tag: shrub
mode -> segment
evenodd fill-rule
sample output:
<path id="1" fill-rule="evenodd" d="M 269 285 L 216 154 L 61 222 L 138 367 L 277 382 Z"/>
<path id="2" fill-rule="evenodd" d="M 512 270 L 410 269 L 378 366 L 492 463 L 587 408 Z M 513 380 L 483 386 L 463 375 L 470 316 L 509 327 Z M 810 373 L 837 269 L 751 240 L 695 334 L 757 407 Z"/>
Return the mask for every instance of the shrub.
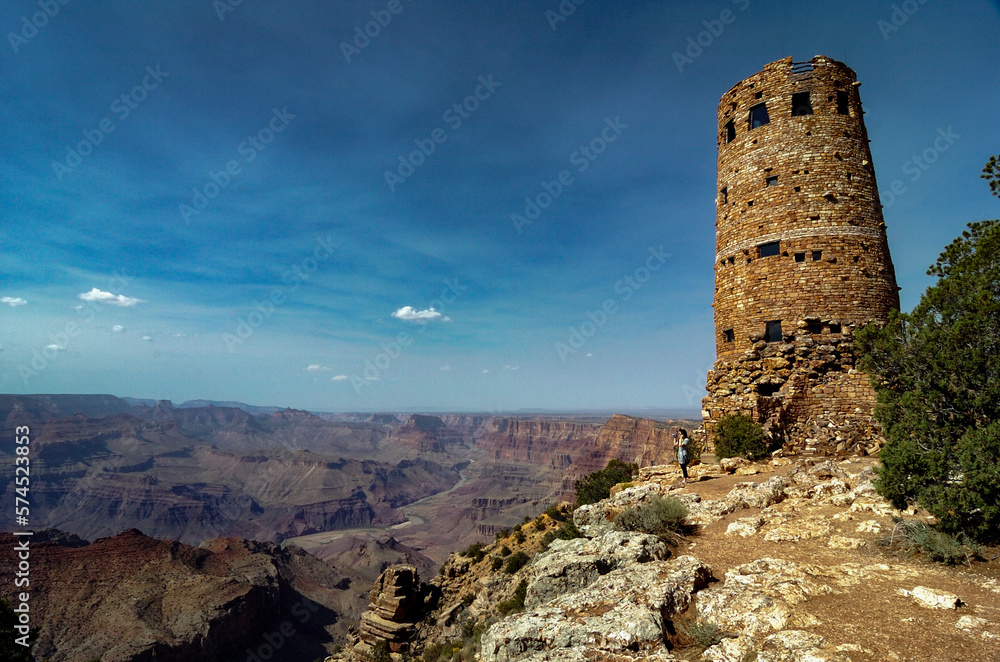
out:
<path id="1" fill-rule="evenodd" d="M 504 559 L 498 556 L 492 557 L 491 570 L 495 572 L 499 570 L 503 567 L 504 563 Z"/>
<path id="2" fill-rule="evenodd" d="M 459 554 L 462 556 L 471 558 L 477 563 L 481 561 L 486 555 L 483 542 L 474 542 Z"/>
<path id="3" fill-rule="evenodd" d="M 897 554 L 910 555 L 917 553 L 924 553 L 930 560 L 951 565 L 970 564 L 972 560 L 982 556 L 982 549 L 965 536 L 956 537 L 938 531 L 923 522 L 903 519 L 893 515 L 894 526 L 890 534 L 879 540 L 879 544 Z"/>
<path id="4" fill-rule="evenodd" d="M 495 532 L 495 539 L 499 541 L 499 540 L 507 537 L 511 534 L 509 529 L 503 529 Z"/>
<path id="5" fill-rule="evenodd" d="M 514 574 L 530 561 L 530 557 L 524 552 L 520 550 L 508 557 L 503 570 L 508 574 Z"/>
<path id="6" fill-rule="evenodd" d="M 388 641 L 384 639 L 380 639 L 372 648 L 369 658 L 370 662 L 392 662 L 390 649 Z"/>
<path id="7" fill-rule="evenodd" d="M 526 537 L 522 530 L 518 530 L 514 535 L 515 541 L 520 544 L 525 542 Z"/>
<path id="8" fill-rule="evenodd" d="M 573 539 L 582 537 L 582 533 L 578 529 L 573 520 L 568 520 L 555 530 L 549 531 L 543 536 L 541 543 L 542 550 L 547 550 L 552 541 L 558 539 Z"/>
<path id="9" fill-rule="evenodd" d="M 1000 220 L 971 223 L 963 234 L 946 247 L 927 273 L 938 278 L 911 313 L 894 312 L 884 326 L 869 325 L 857 333 L 855 347 L 861 356 L 859 367 L 868 373 L 879 398 L 875 413 L 887 441 L 878 456 L 881 462 L 876 483 L 879 493 L 900 510 L 914 501 L 938 518 L 937 530 L 953 535 L 964 534 L 981 543 L 1000 543 L 1000 349 L 998 345 L 1000 317 Z"/>
<path id="10" fill-rule="evenodd" d="M 626 463 L 613 458 L 604 469 L 590 474 L 575 482 L 576 506 L 594 503 L 610 497 L 610 488 L 617 484 L 629 481 L 638 474 L 638 465 L 634 463 Z"/>
<path id="11" fill-rule="evenodd" d="M 509 556 L 512 552 L 512 551 L 508 546 L 504 545 L 500 550 L 499 553 L 501 557 L 505 557 Z"/>
<path id="12" fill-rule="evenodd" d="M 474 602 L 475 596 L 471 593 L 467 593 L 462 596 L 461 603 L 465 608 L 469 606 Z"/>
<path id="13" fill-rule="evenodd" d="M 722 416 L 716 425 L 714 435 L 716 455 L 718 459 L 739 456 L 752 460 L 761 459 L 767 455 L 768 449 L 762 428 L 747 415 L 738 414 Z"/>
<path id="14" fill-rule="evenodd" d="M 614 523 L 625 530 L 643 532 L 664 536 L 683 533 L 684 529 L 684 521 L 688 511 L 686 505 L 676 498 L 656 496 L 648 502 L 634 507 L 630 507 L 615 516 Z"/>
<path id="15" fill-rule="evenodd" d="M 718 626 L 713 623 L 702 621 L 698 621 L 686 624 L 678 623 L 678 629 L 690 639 L 693 646 L 702 651 L 721 642 L 725 636 L 725 632 Z"/>
<path id="16" fill-rule="evenodd" d="M 497 606 L 498 612 L 503 616 L 523 610 L 526 595 L 527 585 L 527 581 L 522 579 L 517 586 L 512 596 L 507 600 L 501 601 Z"/>
<path id="17" fill-rule="evenodd" d="M 566 516 L 564 512 L 559 508 L 558 504 L 552 504 L 549 508 L 545 510 L 545 514 L 554 520 L 560 522 L 566 521 Z"/>

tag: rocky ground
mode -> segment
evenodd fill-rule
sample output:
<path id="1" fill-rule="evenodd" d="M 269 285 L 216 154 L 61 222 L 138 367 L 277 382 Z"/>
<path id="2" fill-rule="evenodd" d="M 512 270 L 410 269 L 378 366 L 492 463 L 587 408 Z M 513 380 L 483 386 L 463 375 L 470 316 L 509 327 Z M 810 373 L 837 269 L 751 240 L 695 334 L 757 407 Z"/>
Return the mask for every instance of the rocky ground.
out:
<path id="1" fill-rule="evenodd" d="M 384 618 L 390 603 L 396 612 L 389 625 L 397 651 L 405 638 L 424 659 L 479 659 L 490 662 L 529 661 L 711 660 L 718 662 L 1000 661 L 1000 564 L 995 559 L 951 567 L 891 554 L 876 542 L 893 531 L 892 509 L 873 489 L 873 459 L 778 459 L 760 463 L 730 462 L 692 467 L 692 480 L 683 487 L 674 466 L 646 467 L 637 482 L 618 487 L 610 499 L 576 510 L 573 521 L 585 537 L 551 541 L 547 551 L 540 551 L 544 534 L 566 526 L 546 515 L 482 549 L 481 558 L 452 554 L 439 575 L 422 588 L 394 586 L 391 596 L 372 593 L 372 602 Z M 675 496 L 688 504 L 687 524 L 695 530 L 674 547 L 650 534 L 617 530 L 613 515 L 659 495 Z M 371 629 L 338 659 L 357 659 L 371 652 Z M 702 651 L 691 636 L 716 628 L 722 641 Z M 505 572 L 506 560 L 523 550 L 532 560 L 514 573 Z M 902 515 L 908 519 L 928 519 L 914 511 Z M 525 605 L 521 612 L 511 606 L 520 596 Z"/>

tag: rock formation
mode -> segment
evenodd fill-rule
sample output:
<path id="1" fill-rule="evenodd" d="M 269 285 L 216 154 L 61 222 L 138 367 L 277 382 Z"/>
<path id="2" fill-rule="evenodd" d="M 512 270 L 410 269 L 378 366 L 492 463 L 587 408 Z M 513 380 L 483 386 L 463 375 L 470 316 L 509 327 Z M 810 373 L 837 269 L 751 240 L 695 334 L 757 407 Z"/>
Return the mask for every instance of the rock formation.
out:
<path id="1" fill-rule="evenodd" d="M 343 609 L 340 573 L 301 550 L 234 538 L 212 540 L 199 547 L 150 538 L 135 529 L 88 544 L 58 535 L 38 535 L 31 540 L 31 622 L 42 627 L 34 656 L 54 662 L 81 662 L 98 658 L 106 662 L 133 662 L 153 659 L 165 662 L 215 662 L 249 657 L 247 651 L 279 650 L 279 659 L 312 659 L 326 654 L 335 637 L 343 635 L 347 625 L 338 622 Z M 7 550 L 14 546 L 14 536 L 0 533 L 0 542 Z M 14 589 L 8 581 L 1 591 L 9 599 Z"/>
<path id="2" fill-rule="evenodd" d="M 354 649 L 361 656 L 369 655 L 380 641 L 386 641 L 391 652 L 398 653 L 409 650 L 409 643 L 414 633 L 416 623 L 422 619 L 426 611 L 425 601 L 432 595 L 427 586 L 421 584 L 417 570 L 413 565 L 392 565 L 383 572 L 370 592 L 370 608 L 362 615 L 359 630 L 359 640 Z"/>

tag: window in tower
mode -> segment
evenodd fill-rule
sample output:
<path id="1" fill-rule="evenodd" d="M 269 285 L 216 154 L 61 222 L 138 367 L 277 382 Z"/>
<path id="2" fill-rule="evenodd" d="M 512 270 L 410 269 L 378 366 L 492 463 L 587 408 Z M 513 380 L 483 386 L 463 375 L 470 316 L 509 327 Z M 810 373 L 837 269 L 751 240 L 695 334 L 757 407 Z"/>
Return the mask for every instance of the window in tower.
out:
<path id="1" fill-rule="evenodd" d="M 723 331 L 724 341 L 728 343 L 734 342 L 735 337 L 733 329 L 727 329 Z"/>
<path id="2" fill-rule="evenodd" d="M 822 258 L 822 250 L 816 250 L 812 251 L 812 261 L 820 261 Z"/>
<path id="3" fill-rule="evenodd" d="M 750 108 L 749 115 L 749 123 L 750 129 L 754 129 L 769 123 L 769 118 L 765 102 Z"/>
<path id="4" fill-rule="evenodd" d="M 781 342 L 782 338 L 781 320 L 765 321 L 765 339 L 768 343 L 777 342 Z"/>
<path id="5" fill-rule="evenodd" d="M 780 390 L 781 384 L 776 384 L 769 383 L 765 384 L 758 384 L 756 387 L 758 394 L 764 397 L 769 397 L 773 396 Z"/>
<path id="6" fill-rule="evenodd" d="M 794 258 L 795 262 L 804 262 L 805 260 L 805 253 L 803 252 L 799 252 L 794 254 Z"/>
<path id="7" fill-rule="evenodd" d="M 792 117 L 798 116 L 813 115 L 813 109 L 811 105 L 810 92 L 806 91 L 792 94 Z"/>
<path id="8" fill-rule="evenodd" d="M 758 245 L 759 256 L 760 258 L 778 255 L 780 254 L 780 242 L 770 242 Z"/>
<path id="9" fill-rule="evenodd" d="M 725 126 L 726 143 L 732 142 L 736 137 L 736 133 L 734 121 L 730 120 Z"/>
<path id="10" fill-rule="evenodd" d="M 848 115 L 850 114 L 849 107 L 849 96 L 847 91 L 837 91 L 837 114 Z"/>
<path id="11" fill-rule="evenodd" d="M 720 192 L 723 204 L 728 204 L 728 187 L 723 187 Z"/>
<path id="12" fill-rule="evenodd" d="M 839 334 L 842 332 L 842 328 L 840 324 L 830 324 L 829 328 L 831 334 Z"/>
<path id="13" fill-rule="evenodd" d="M 776 176 L 772 176 L 766 177 L 765 182 L 766 180 L 766 186 L 770 187 L 772 186 L 776 186 L 778 182 L 778 176 L 774 175 Z"/>

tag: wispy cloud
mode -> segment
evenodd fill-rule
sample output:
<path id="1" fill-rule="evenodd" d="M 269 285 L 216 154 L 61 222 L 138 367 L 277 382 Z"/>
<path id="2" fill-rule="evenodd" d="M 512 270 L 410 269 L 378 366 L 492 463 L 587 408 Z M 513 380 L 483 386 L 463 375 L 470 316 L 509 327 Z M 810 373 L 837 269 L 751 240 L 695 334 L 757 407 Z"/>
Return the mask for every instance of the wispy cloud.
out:
<path id="1" fill-rule="evenodd" d="M 519 370 L 519 366 L 505 365 L 503 370 L 514 371 Z"/>
<path id="2" fill-rule="evenodd" d="M 56 351 L 66 351 L 66 348 L 64 346 L 57 344 L 51 344 L 47 346 L 46 347 L 47 350 Z"/>
<path id="3" fill-rule="evenodd" d="M 152 342 L 153 340 L 152 336 L 148 335 L 144 335 L 143 337 L 142 335 L 142 340 L 148 342 Z"/>
<path id="4" fill-rule="evenodd" d="M 89 302 L 103 303 L 109 305 L 123 307 L 130 307 L 140 303 L 145 303 L 146 301 L 136 298 L 129 297 L 119 294 L 115 294 L 101 290 L 97 288 L 93 288 L 90 292 L 81 293 L 77 296 L 81 300 Z"/>
<path id="5" fill-rule="evenodd" d="M 125 329 L 123 325 L 113 325 L 111 329 L 113 333 L 125 333 Z"/>
<path id="6" fill-rule="evenodd" d="M 320 364 L 309 364 L 305 369 L 306 371 L 313 372 L 326 372 L 333 371 L 331 367 L 324 366 Z"/>
<path id="7" fill-rule="evenodd" d="M 450 371 L 451 369 L 452 368 L 448 365 L 445 365 L 440 368 L 441 371 Z"/>
<path id="8" fill-rule="evenodd" d="M 0 298 L 0 303 L 5 304 L 11 307 L 17 307 L 27 305 L 28 302 L 23 298 L 17 297 L 3 296 L 5 297 Z"/>
<path id="9" fill-rule="evenodd" d="M 332 377 L 331 378 L 332 381 L 345 381 L 349 379 L 348 375 L 341 374 L 340 375 L 336 375 Z"/>
<path id="10" fill-rule="evenodd" d="M 452 320 L 448 317 L 443 315 L 433 307 L 423 310 L 417 310 L 410 306 L 404 306 L 392 313 L 392 317 L 403 320 L 410 321 L 417 321 L 422 320 L 448 322 Z"/>

